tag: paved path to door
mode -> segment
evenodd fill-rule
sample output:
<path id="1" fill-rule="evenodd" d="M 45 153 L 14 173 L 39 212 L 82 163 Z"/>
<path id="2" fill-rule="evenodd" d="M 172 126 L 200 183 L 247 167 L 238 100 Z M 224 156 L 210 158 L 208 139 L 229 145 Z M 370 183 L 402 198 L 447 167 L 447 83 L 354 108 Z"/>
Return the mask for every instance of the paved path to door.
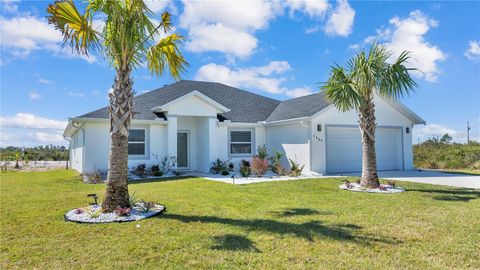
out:
<path id="1" fill-rule="evenodd" d="M 383 171 L 379 172 L 379 177 L 385 179 L 390 179 L 398 181 L 403 181 L 423 183 L 448 186 L 470 188 L 480 189 L 480 176 L 476 175 L 456 174 L 425 170 L 420 171 L 416 170 L 410 171 Z M 340 175 L 349 176 L 360 176 L 362 173 L 345 173 Z M 336 174 L 337 177 L 340 174 Z"/>

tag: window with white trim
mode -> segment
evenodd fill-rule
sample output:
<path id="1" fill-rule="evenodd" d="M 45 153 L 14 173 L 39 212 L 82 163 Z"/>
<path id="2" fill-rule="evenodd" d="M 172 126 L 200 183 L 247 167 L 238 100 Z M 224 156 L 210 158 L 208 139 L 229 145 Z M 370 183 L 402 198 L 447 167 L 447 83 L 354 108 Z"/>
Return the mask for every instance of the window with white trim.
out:
<path id="1" fill-rule="evenodd" d="M 252 154 L 252 148 L 253 150 L 252 141 L 252 131 L 245 130 L 243 131 L 230 131 L 229 150 L 231 155 L 239 155 Z"/>
<path id="2" fill-rule="evenodd" d="M 128 138 L 128 155 L 145 155 L 145 129 L 131 129 Z"/>

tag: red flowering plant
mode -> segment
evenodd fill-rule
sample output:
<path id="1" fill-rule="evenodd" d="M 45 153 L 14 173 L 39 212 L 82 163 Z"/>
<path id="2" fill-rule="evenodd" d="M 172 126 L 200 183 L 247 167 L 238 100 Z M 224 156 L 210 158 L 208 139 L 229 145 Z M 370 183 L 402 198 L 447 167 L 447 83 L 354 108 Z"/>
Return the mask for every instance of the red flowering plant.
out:
<path id="1" fill-rule="evenodd" d="M 119 216 L 129 216 L 131 212 L 131 208 L 129 207 L 120 207 L 120 206 L 115 209 L 115 213 Z"/>

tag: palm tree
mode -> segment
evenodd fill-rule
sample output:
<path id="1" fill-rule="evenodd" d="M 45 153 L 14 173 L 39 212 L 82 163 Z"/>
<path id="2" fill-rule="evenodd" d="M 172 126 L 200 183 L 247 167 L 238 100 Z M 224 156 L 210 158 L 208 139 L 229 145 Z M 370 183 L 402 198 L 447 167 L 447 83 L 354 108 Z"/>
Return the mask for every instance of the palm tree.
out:
<path id="1" fill-rule="evenodd" d="M 348 61 L 346 69 L 337 65 L 333 66 L 330 76 L 327 82 L 323 84 L 322 89 L 325 92 L 326 96 L 339 111 L 345 112 L 351 110 L 356 110 L 359 114 L 359 125 L 362 141 L 362 167 L 361 186 L 379 187 L 377 171 L 375 143 L 375 132 L 376 126 L 374 105 L 373 98 L 375 93 L 383 98 L 392 99 L 396 99 L 408 94 L 413 91 L 416 86 L 415 82 L 410 76 L 409 71 L 416 70 L 405 66 L 411 58 L 409 52 L 403 51 L 395 61 L 391 62 L 389 60 L 393 53 L 375 42 L 367 53 L 363 50 L 357 53 L 353 58 Z"/>
<path id="2" fill-rule="evenodd" d="M 109 95 L 110 132 L 111 140 L 109 159 L 106 194 L 102 206 L 105 211 L 113 211 L 117 206 L 126 207 L 130 206 L 127 181 L 128 171 L 128 137 L 133 111 L 132 70 L 146 64 L 151 73 L 161 76 L 167 70 L 173 78 L 178 79 L 188 65 L 179 49 L 184 37 L 176 34 L 171 34 L 172 26 L 170 14 L 165 11 L 157 21 L 154 13 L 147 7 L 143 0 L 88 0 L 84 13 L 80 14 L 73 0 L 61 0 L 49 5 L 47 10 L 49 23 L 54 25 L 63 35 L 64 44 L 69 45 L 75 53 L 87 55 L 93 51 L 98 51 L 109 61 L 117 73 L 114 79 L 113 90 Z M 94 18 L 103 18 L 104 25 L 103 30 L 97 30 L 94 26 Z"/>

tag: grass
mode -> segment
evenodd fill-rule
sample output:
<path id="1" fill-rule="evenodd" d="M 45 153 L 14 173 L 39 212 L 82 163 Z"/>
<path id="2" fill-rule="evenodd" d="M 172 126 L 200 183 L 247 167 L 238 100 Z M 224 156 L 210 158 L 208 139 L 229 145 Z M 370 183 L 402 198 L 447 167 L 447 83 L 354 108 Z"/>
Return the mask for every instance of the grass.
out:
<path id="1" fill-rule="evenodd" d="M 476 175 L 480 175 L 480 170 L 468 169 L 436 169 L 436 171 L 439 171 L 447 173 L 456 174 L 461 174 Z"/>
<path id="2" fill-rule="evenodd" d="M 302 180 L 274 182 L 237 186 L 195 178 L 136 183 L 129 186 L 131 192 L 135 191 L 139 198 L 160 202 L 167 206 L 167 212 L 158 217 L 132 223 L 87 225 L 65 222 L 62 216 L 67 210 L 88 204 L 92 200 L 85 195 L 89 193 L 103 194 L 104 184 L 91 185 L 82 183 L 73 171 L 51 171 L 47 172 L 12 172 L 1 174 L 1 254 L 0 269 L 56 268 L 91 268 L 232 269 L 397 269 L 474 269 L 480 265 L 478 254 L 480 239 L 480 194 L 479 190 L 457 189 L 423 184 L 401 183 L 409 192 L 394 195 L 354 193 L 337 189 L 341 179 Z"/>

